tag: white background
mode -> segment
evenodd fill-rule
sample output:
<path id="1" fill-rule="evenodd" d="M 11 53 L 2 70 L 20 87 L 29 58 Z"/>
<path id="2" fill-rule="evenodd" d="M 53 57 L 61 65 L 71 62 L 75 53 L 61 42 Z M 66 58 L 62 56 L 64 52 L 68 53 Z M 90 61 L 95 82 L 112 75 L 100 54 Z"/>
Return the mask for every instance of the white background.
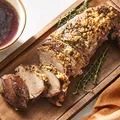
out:
<path id="1" fill-rule="evenodd" d="M 23 0 L 23 5 L 24 3 L 27 13 L 27 23 L 24 32 L 18 41 L 13 45 L 7 49 L 2 52 L 0 52 L 0 61 L 7 57 L 8 55 L 14 51 L 21 45 L 29 38 L 34 35 L 39 31 L 52 20 L 62 12 L 70 6 L 70 5 L 76 1 L 77 0 Z M 93 106 L 93 102 L 90 104 L 84 109 L 77 114 L 72 120 L 81 120 L 81 117 L 88 113 L 92 107 Z"/>

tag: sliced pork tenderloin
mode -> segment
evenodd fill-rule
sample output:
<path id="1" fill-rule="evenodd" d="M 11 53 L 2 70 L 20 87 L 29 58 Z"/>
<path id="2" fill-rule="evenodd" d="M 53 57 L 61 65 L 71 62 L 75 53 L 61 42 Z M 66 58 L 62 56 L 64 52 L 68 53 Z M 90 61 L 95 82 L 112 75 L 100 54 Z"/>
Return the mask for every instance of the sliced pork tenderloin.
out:
<path id="1" fill-rule="evenodd" d="M 69 76 L 75 76 L 82 73 L 81 67 L 82 68 L 86 64 L 83 56 L 82 53 L 81 53 L 77 51 L 69 45 L 61 41 L 57 40 L 48 40 L 42 44 L 38 49 L 38 53 L 40 60 L 41 63 L 44 64 L 51 64 L 57 68 L 60 72 L 64 73 Z"/>
<path id="2" fill-rule="evenodd" d="M 10 74 L 2 76 L 1 80 L 0 78 L 2 84 L 1 84 L 3 89 L 2 92 L 2 94 L 6 101 L 12 106 L 16 109 L 26 109 L 28 104 L 29 99 L 30 95 L 29 97 L 29 92 L 27 87 L 25 83 L 20 77 L 13 74 Z"/>
<path id="3" fill-rule="evenodd" d="M 45 96 L 49 98 L 47 99 L 53 104 L 57 106 L 62 106 L 63 102 L 64 102 L 67 91 L 70 83 L 69 78 L 63 73 L 62 73 L 55 68 L 54 66 L 50 65 L 43 65 L 41 66 L 42 70 L 46 72 L 47 71 L 48 73 L 48 71 L 54 74 L 59 81 L 60 83 L 60 93 L 59 91 L 56 95 L 54 94 L 55 95 L 47 94 L 46 95 L 48 96 Z M 51 83 L 52 85 L 54 84 L 52 83 Z"/>
<path id="4" fill-rule="evenodd" d="M 53 50 L 49 50 L 47 46 L 44 47 L 44 46 L 38 48 L 38 53 L 40 60 L 40 64 L 50 64 L 54 65 L 57 69 L 63 73 L 65 72 L 64 67 L 60 60 L 56 58 L 56 55 L 54 51 Z"/>
<path id="5" fill-rule="evenodd" d="M 29 66 L 19 65 L 21 66 L 19 66 L 15 69 L 16 73 L 16 75 L 20 77 L 22 80 L 23 78 L 23 80 L 28 88 L 29 93 L 30 95 L 30 99 L 33 99 L 41 95 L 41 94 L 45 89 L 45 85 L 44 81 L 48 80 L 47 79 L 47 78 L 43 72 L 39 70 L 39 73 L 36 72 L 36 68 L 37 69 L 35 65 Z"/>
<path id="6" fill-rule="evenodd" d="M 48 77 L 49 81 L 48 81 L 51 86 L 50 87 L 48 90 L 48 94 L 46 94 L 46 97 L 52 97 L 58 95 L 59 93 L 63 91 L 64 93 L 66 91 L 70 82 L 69 81 L 68 77 L 63 73 L 62 73 L 55 68 L 54 66 L 50 65 L 42 65 L 40 66 L 41 68 L 45 73 Z M 55 93 L 56 91 L 56 95 Z"/>

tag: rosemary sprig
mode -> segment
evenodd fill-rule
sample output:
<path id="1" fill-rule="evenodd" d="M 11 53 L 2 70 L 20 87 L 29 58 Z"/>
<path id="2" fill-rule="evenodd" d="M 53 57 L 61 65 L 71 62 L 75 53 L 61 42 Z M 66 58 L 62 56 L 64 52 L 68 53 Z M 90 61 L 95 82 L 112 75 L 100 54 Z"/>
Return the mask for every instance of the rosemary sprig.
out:
<path id="1" fill-rule="evenodd" d="M 78 14 L 79 14 L 84 11 L 84 10 L 88 8 L 88 4 L 89 0 L 84 0 L 84 3 L 81 5 L 70 11 L 66 14 L 64 18 L 63 18 L 58 21 L 57 26 L 58 28 L 62 26 L 66 23 L 68 23 L 66 22 L 73 18 Z"/>
<path id="2" fill-rule="evenodd" d="M 96 85 L 97 83 L 97 79 L 99 74 L 100 68 L 101 68 L 103 63 L 105 59 L 106 53 L 107 55 L 108 48 L 108 46 L 103 52 L 101 56 L 98 61 L 97 68 L 96 66 L 95 74 L 93 80 L 93 84 Z"/>
<path id="3" fill-rule="evenodd" d="M 89 8 L 88 7 L 88 0 L 85 0 L 84 3 L 85 9 Z"/>
<path id="4" fill-rule="evenodd" d="M 95 86 L 97 84 L 97 80 L 99 73 L 100 70 L 104 61 L 106 55 L 108 50 L 108 46 L 107 48 L 105 48 L 101 55 L 95 60 L 88 70 L 78 82 L 75 90 L 73 93 L 74 94 L 78 94 L 81 87 L 81 89 L 88 92 L 89 91 L 91 90 L 86 90 L 86 86 L 89 81 L 93 81 L 92 82 Z"/>
<path id="5" fill-rule="evenodd" d="M 93 68 L 93 66 L 91 66 L 88 70 L 82 77 L 78 82 L 76 88 L 76 89 L 73 93 L 73 94 L 77 94 L 78 93 L 80 88 L 82 87 L 83 89 L 83 81 L 85 85 L 86 82 L 87 84 L 88 78 L 89 77 L 91 77 L 89 75 L 91 71 Z"/>

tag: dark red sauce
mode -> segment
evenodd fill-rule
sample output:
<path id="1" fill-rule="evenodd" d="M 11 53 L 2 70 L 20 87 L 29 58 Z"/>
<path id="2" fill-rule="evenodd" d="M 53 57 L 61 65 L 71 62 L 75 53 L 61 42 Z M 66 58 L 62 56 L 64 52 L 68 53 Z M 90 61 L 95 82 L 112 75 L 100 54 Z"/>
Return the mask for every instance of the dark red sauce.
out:
<path id="1" fill-rule="evenodd" d="M 15 35 L 18 29 L 18 15 L 14 7 L 9 3 L 4 0 L 0 0 L 0 47 L 5 45 L 12 40 L 12 39 Z"/>

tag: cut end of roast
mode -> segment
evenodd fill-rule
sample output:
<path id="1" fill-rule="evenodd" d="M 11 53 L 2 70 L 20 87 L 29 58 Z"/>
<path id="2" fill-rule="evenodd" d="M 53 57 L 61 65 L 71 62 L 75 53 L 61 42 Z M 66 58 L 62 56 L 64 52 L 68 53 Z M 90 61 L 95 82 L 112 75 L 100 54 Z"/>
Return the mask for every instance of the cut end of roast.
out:
<path id="1" fill-rule="evenodd" d="M 26 85 L 20 77 L 13 74 L 10 74 L 2 76 L 2 80 L 1 78 L 3 87 L 3 92 L 2 96 L 3 95 L 5 100 L 12 106 L 17 109 L 26 109 L 27 107 L 27 106 L 29 99 L 29 93 Z"/>

